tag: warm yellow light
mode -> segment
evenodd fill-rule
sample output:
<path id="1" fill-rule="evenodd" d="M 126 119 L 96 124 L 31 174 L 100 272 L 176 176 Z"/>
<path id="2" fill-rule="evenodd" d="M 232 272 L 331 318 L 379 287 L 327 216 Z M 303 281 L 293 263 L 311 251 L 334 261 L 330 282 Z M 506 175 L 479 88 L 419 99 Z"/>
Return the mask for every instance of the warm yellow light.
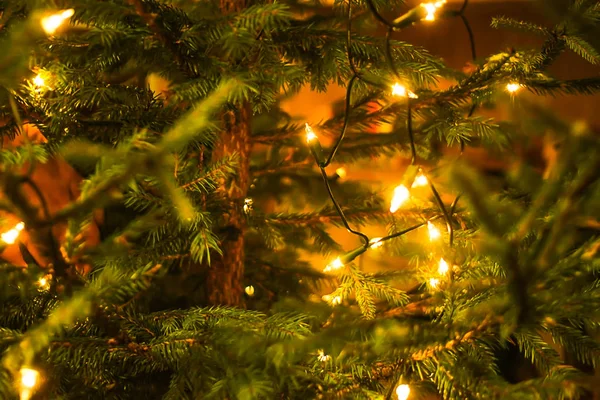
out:
<path id="1" fill-rule="evenodd" d="M 33 369 L 27 368 L 21 368 L 19 372 L 20 378 L 20 383 L 19 387 L 20 391 L 20 400 L 29 400 L 33 394 L 33 390 L 37 384 L 39 376 L 39 372 Z"/>
<path id="2" fill-rule="evenodd" d="M 324 270 L 324 272 L 327 272 L 337 270 L 343 267 L 344 265 L 340 257 L 338 257 L 329 264 L 328 264 Z"/>
<path id="3" fill-rule="evenodd" d="M 311 142 L 313 140 L 317 138 L 317 136 L 312 129 L 308 123 L 306 123 L 305 126 L 306 136 L 307 142 Z"/>
<path id="4" fill-rule="evenodd" d="M 392 87 L 392 95 L 396 96 L 414 98 L 419 98 L 416 94 L 409 90 L 404 86 L 398 83 L 395 83 Z"/>
<path id="5" fill-rule="evenodd" d="M 36 86 L 41 87 L 42 87 L 45 85 L 45 81 L 44 80 L 39 73 L 33 80 L 33 82 Z"/>
<path id="6" fill-rule="evenodd" d="M 24 228 L 24 223 L 20 222 L 12 229 L 6 232 L 1 234 L 0 236 L 2 240 L 3 241 L 8 244 L 14 244 L 20 233 Z"/>
<path id="7" fill-rule="evenodd" d="M 396 395 L 398 396 L 398 400 L 407 400 L 409 396 L 410 392 L 410 388 L 409 385 L 405 384 L 400 384 L 396 389 Z"/>
<path id="8" fill-rule="evenodd" d="M 412 188 L 424 186 L 426 186 L 428 183 L 427 177 L 423 174 L 421 172 L 415 179 L 412 185 Z"/>
<path id="9" fill-rule="evenodd" d="M 375 237 L 377 238 L 372 238 L 370 241 L 370 248 L 375 249 L 381 247 L 385 243 L 381 242 L 382 237 Z"/>
<path id="10" fill-rule="evenodd" d="M 410 198 L 410 194 L 408 189 L 403 185 L 398 185 L 394 190 L 394 195 L 392 201 L 391 200 L 390 212 L 394 213 Z"/>
<path id="11" fill-rule="evenodd" d="M 319 351 L 318 349 L 318 360 L 322 362 L 325 362 L 330 360 L 331 358 L 328 354 L 327 356 L 321 348 Z"/>
<path id="12" fill-rule="evenodd" d="M 336 170 L 336 174 L 342 179 L 346 177 L 347 173 L 345 169 L 346 168 L 341 167 L 337 169 Z"/>
<path id="13" fill-rule="evenodd" d="M 251 297 L 253 296 L 255 292 L 255 288 L 251 285 L 247 286 L 246 285 L 245 290 L 244 288 L 246 294 Z"/>
<path id="14" fill-rule="evenodd" d="M 430 277 L 429 284 L 432 288 L 436 288 L 437 287 L 439 283 L 439 279 L 435 278 L 431 278 Z"/>
<path id="15" fill-rule="evenodd" d="M 253 202 L 252 198 L 246 198 L 244 201 L 243 211 L 247 214 L 251 212 L 253 207 Z"/>
<path id="16" fill-rule="evenodd" d="M 447 262 L 446 262 L 442 257 L 439 262 L 438 271 L 439 274 L 442 275 L 446 274 L 449 270 L 449 266 Z"/>
<path id="17" fill-rule="evenodd" d="M 443 6 L 446 2 L 446 0 L 440 0 L 442 1 L 423 3 L 420 5 L 425 8 L 427 14 L 424 19 L 424 20 L 429 21 L 434 21 L 435 19 L 435 15 L 437 10 Z"/>
<path id="18" fill-rule="evenodd" d="M 341 304 L 342 301 L 341 296 L 322 295 L 322 300 L 330 304 L 330 305 L 335 306 Z"/>
<path id="19" fill-rule="evenodd" d="M 42 18 L 41 22 L 43 30 L 48 34 L 53 34 L 63 23 L 65 21 L 74 15 L 74 9 L 66 9 L 50 16 Z"/>
<path id="20" fill-rule="evenodd" d="M 41 277 L 37 282 L 38 285 L 40 289 L 44 290 L 48 290 L 50 287 L 50 283 L 48 277 Z"/>
<path id="21" fill-rule="evenodd" d="M 508 85 L 507 83 L 506 90 L 510 93 L 515 93 L 519 90 L 521 89 L 522 85 L 521 85 L 517 83 L 509 83 Z"/>
<path id="22" fill-rule="evenodd" d="M 429 220 L 428 223 L 427 221 L 429 237 L 430 241 L 433 241 L 438 239 L 441 237 L 441 233 L 439 229 L 432 223 Z"/>

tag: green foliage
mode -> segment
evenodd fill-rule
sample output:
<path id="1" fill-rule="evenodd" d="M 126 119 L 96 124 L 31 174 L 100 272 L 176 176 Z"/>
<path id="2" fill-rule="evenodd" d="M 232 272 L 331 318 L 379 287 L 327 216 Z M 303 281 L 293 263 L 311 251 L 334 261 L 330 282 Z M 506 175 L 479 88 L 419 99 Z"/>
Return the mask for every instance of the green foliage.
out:
<path id="1" fill-rule="evenodd" d="M 14 381 L 22 367 L 37 368 L 44 379 L 35 389 L 37 396 L 61 399 L 304 399 L 321 398 L 392 399 L 398 383 L 411 384 L 411 399 L 433 394 L 445 399 L 532 398 L 581 399 L 596 389 L 590 371 L 600 365 L 598 240 L 600 142 L 587 126 L 569 124 L 528 100 L 502 94 L 507 83 L 519 83 L 533 95 L 591 95 L 600 91 L 599 78 L 563 80 L 550 77 L 547 70 L 566 49 L 595 65 L 600 59 L 594 32 L 600 19 L 597 1 L 545 2 L 558 21 L 548 27 L 505 17 L 493 18 L 491 26 L 543 37 L 542 48 L 512 50 L 482 58 L 471 72 L 454 71 L 424 48 L 372 35 L 373 9 L 398 15 L 407 11 L 403 1 L 336 1 L 331 11 L 316 1 L 258 1 L 240 10 L 223 12 L 218 1 L 73 0 L 59 5 L 76 10 L 70 24 L 49 37 L 40 30 L 41 11 L 35 2 L 7 1 L 0 17 L 0 135 L 12 140 L 25 123 L 37 126 L 49 143 L 0 150 L 0 211 L 17 215 L 26 225 L 11 254 L 28 253 L 27 246 L 39 245 L 51 266 L 29 251 L 30 266 L 0 265 L 0 325 L 0 398 L 15 398 Z M 357 74 L 345 108 L 324 121 L 309 121 L 319 138 L 337 139 L 346 126 L 334 163 L 368 162 L 415 152 L 414 172 L 421 166 L 432 186 L 411 189 L 411 200 L 391 216 L 378 181 L 373 187 L 316 169 L 304 136 L 304 124 L 279 109 L 279 101 L 306 86 L 325 92 L 333 82 L 344 87 Z M 48 214 L 25 194 L 31 189 L 31 170 L 60 155 L 85 173 L 80 194 Z M 371 224 L 386 226 L 390 235 L 406 232 L 385 242 L 374 256 L 381 264 L 381 271 L 363 270 L 360 258 L 325 275 L 325 264 L 348 251 L 336 241 L 332 228 L 360 230 Z M 230 243 L 243 243 L 244 272 L 223 286 L 244 296 L 245 308 L 211 304 L 208 277 L 227 274 Z M 115 223 L 92 248 L 85 243 L 99 208 L 122 207 Z M 511 382 L 502 359 L 512 347 L 531 364 L 532 376 Z M 552 137 L 557 155 L 540 167 L 526 157 L 529 144 Z M 506 166 L 490 172 L 468 164 L 470 150 L 499 155 Z M 248 143 L 223 142 L 245 111 L 251 112 Z M 510 98 L 512 116 L 502 121 L 479 115 L 479 109 L 505 103 Z M 396 80 L 389 63 L 417 98 L 390 97 L 389 85 Z M 427 220 L 443 231 L 438 242 L 426 239 Z M 442 154 L 449 147 L 465 148 L 461 162 Z M 352 5 L 353 32 L 347 32 L 347 6 Z M 157 76 L 169 81 L 164 89 L 149 84 Z M 434 88 L 443 77 L 451 82 L 446 90 Z M 41 87 L 30 81 L 38 72 L 45 80 Z M 385 123 L 392 131 L 371 133 Z M 448 271 L 439 270 L 440 258 L 448 262 Z M 444 17 L 463 15 L 452 8 Z M 64 238 L 51 235 L 64 227 Z"/>

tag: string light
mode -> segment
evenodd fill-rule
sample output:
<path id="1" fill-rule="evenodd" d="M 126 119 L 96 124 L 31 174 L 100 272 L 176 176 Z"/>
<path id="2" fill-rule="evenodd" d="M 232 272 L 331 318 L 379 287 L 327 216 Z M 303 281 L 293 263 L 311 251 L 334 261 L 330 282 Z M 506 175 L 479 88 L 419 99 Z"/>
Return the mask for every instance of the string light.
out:
<path id="1" fill-rule="evenodd" d="M 346 168 L 341 167 L 336 169 L 336 173 L 340 179 L 342 179 L 346 177 L 347 173 L 345 169 Z"/>
<path id="2" fill-rule="evenodd" d="M 508 85 L 507 83 L 506 89 L 509 93 L 513 94 L 520 90 L 522 87 L 522 85 L 517 83 L 509 83 Z"/>
<path id="3" fill-rule="evenodd" d="M 416 94 L 409 90 L 404 86 L 398 83 L 395 83 L 392 87 L 392 95 L 396 96 L 414 98 L 419 98 Z"/>
<path id="4" fill-rule="evenodd" d="M 317 136 L 313 130 L 307 122 L 305 125 L 306 139 L 311 151 L 316 161 L 319 166 L 323 166 L 322 157 L 322 148 Z"/>
<path id="5" fill-rule="evenodd" d="M 243 209 L 244 213 L 248 214 L 252 211 L 253 207 L 253 201 L 251 198 L 247 198 L 244 200 L 244 204 Z"/>
<path id="6" fill-rule="evenodd" d="M 255 288 L 251 285 L 247 286 L 246 286 L 244 290 L 247 295 L 251 297 L 253 296 L 255 292 Z"/>
<path id="7" fill-rule="evenodd" d="M 398 396 L 398 400 L 407 400 L 409 396 L 410 392 L 410 388 L 409 385 L 405 384 L 400 384 L 396 389 L 396 395 Z"/>
<path id="8" fill-rule="evenodd" d="M 381 247 L 385 243 L 380 240 L 383 238 L 379 237 L 375 237 L 377 238 L 372 238 L 370 241 L 370 248 L 375 249 Z"/>
<path id="9" fill-rule="evenodd" d="M 439 262 L 438 269 L 438 273 L 441 275 L 445 275 L 449 270 L 449 266 L 447 262 L 442 258 L 441 258 Z"/>
<path id="10" fill-rule="evenodd" d="M 45 17 L 41 19 L 41 23 L 42 27 L 46 33 L 50 35 L 55 33 L 58 28 L 69 18 L 74 15 L 74 9 L 66 9 L 55 14 Z"/>
<path id="11" fill-rule="evenodd" d="M 23 222 L 19 222 L 14 228 L 6 232 L 1 234 L 0 237 L 6 244 L 14 244 L 20 233 L 24 228 L 24 224 Z"/>
<path id="12" fill-rule="evenodd" d="M 32 81 L 36 86 L 41 88 L 41 87 L 45 86 L 45 81 L 41 75 L 42 74 L 38 74 Z"/>
<path id="13" fill-rule="evenodd" d="M 402 184 L 394 188 L 394 195 L 392 201 L 391 200 L 390 213 L 394 213 L 410 198 L 410 194 L 408 189 Z"/>
<path id="14" fill-rule="evenodd" d="M 429 237 L 430 241 L 434 241 L 440 238 L 441 237 L 441 233 L 439 229 L 432 223 L 429 221 L 427 222 Z"/>
<path id="15" fill-rule="evenodd" d="M 39 373 L 38 371 L 30 368 L 21 368 L 19 372 L 20 378 L 19 386 L 20 392 L 20 400 L 28 400 L 30 399 L 37 384 L 38 383 Z"/>
<path id="16" fill-rule="evenodd" d="M 328 355 L 326 355 L 322 349 L 319 349 L 318 352 L 318 360 L 322 362 L 326 362 L 330 360 L 332 358 Z"/>
<path id="17" fill-rule="evenodd" d="M 324 268 L 324 272 L 328 272 L 338 270 L 345 266 L 340 257 L 337 257 L 337 258 L 327 265 L 325 269 Z"/>
<path id="18" fill-rule="evenodd" d="M 430 278 L 429 283 L 430 286 L 435 289 L 439 284 L 439 279 L 435 278 Z"/>
<path id="19" fill-rule="evenodd" d="M 437 10 L 443 6 L 446 2 L 446 0 L 441 0 L 436 2 L 422 3 L 421 5 L 425 10 L 427 13 L 424 19 L 424 20 L 429 21 L 434 21 L 435 19 L 435 15 Z"/>
<path id="20" fill-rule="evenodd" d="M 37 282 L 38 287 L 39 285 L 40 290 L 49 290 L 50 288 L 50 283 L 51 275 L 47 275 L 43 277 L 41 277 Z"/>
<path id="21" fill-rule="evenodd" d="M 323 297 L 322 295 L 322 300 L 328 303 L 333 306 L 335 306 L 341 304 L 342 300 L 341 296 L 337 295 L 339 296 L 324 295 Z"/>
<path id="22" fill-rule="evenodd" d="M 424 174 L 420 173 L 415 179 L 411 187 L 412 188 L 418 187 L 425 186 L 428 184 L 428 180 L 426 176 Z"/>

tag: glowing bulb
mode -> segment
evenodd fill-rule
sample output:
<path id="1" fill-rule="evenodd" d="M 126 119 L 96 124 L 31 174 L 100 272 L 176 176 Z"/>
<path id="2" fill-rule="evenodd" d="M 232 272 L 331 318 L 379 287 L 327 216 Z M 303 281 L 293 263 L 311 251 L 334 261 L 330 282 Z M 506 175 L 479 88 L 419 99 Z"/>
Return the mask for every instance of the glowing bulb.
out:
<path id="1" fill-rule="evenodd" d="M 333 306 L 335 306 L 341 304 L 342 301 L 341 296 L 337 295 L 339 296 L 324 295 L 323 297 L 322 295 L 322 300 L 328 303 Z"/>
<path id="2" fill-rule="evenodd" d="M 34 389 L 38 382 L 39 372 L 33 369 L 27 368 L 21 368 L 19 372 L 20 378 L 20 400 L 28 400 L 30 399 Z"/>
<path id="3" fill-rule="evenodd" d="M 521 85 L 517 83 L 509 83 L 508 85 L 507 83 L 506 90 L 510 93 L 515 93 L 519 90 L 521 89 L 522 85 Z"/>
<path id="4" fill-rule="evenodd" d="M 308 123 L 305 124 L 306 138 L 308 143 L 309 141 L 309 143 L 313 140 L 317 138 L 317 136 L 312 129 Z"/>
<path id="5" fill-rule="evenodd" d="M 426 186 L 428 183 L 427 177 L 424 174 L 420 173 L 415 179 L 412 185 L 412 188 L 423 186 Z"/>
<path id="6" fill-rule="evenodd" d="M 244 213 L 248 214 L 252 211 L 253 207 L 253 201 L 251 198 L 247 198 L 244 200 L 244 204 L 243 209 Z"/>
<path id="7" fill-rule="evenodd" d="M 442 257 L 439 262 L 438 271 L 439 274 L 442 275 L 446 274 L 449 270 L 449 266 L 447 262 L 446 262 Z"/>
<path id="8" fill-rule="evenodd" d="M 14 244 L 20 233 L 24 228 L 24 223 L 20 222 L 12 229 L 6 232 L 1 234 L 0 236 L 2 240 L 3 241 L 8 244 Z"/>
<path id="9" fill-rule="evenodd" d="M 324 270 L 324 272 L 328 272 L 330 271 L 337 270 L 343 267 L 344 265 L 340 257 L 338 257 L 329 264 L 328 264 Z"/>
<path id="10" fill-rule="evenodd" d="M 435 278 L 430 278 L 429 283 L 430 286 L 435 289 L 438 285 L 439 283 L 439 279 Z"/>
<path id="11" fill-rule="evenodd" d="M 255 291 L 254 287 L 251 285 L 247 286 L 246 286 L 244 290 L 247 295 L 251 297 L 254 295 Z"/>
<path id="12" fill-rule="evenodd" d="M 422 3 L 421 6 L 425 8 L 427 14 L 424 19 L 424 20 L 429 21 L 434 21 L 435 19 L 435 14 L 437 10 L 443 6 L 446 2 L 446 0 L 442 0 L 436 2 Z"/>
<path id="13" fill-rule="evenodd" d="M 400 384 L 396 389 L 396 395 L 398 396 L 398 400 L 407 400 L 409 396 L 410 392 L 410 388 L 409 385 L 404 384 Z"/>
<path id="14" fill-rule="evenodd" d="M 74 9 L 67 9 L 62 11 L 44 18 L 43 17 L 41 21 L 42 27 L 47 34 L 54 34 L 55 32 L 63 23 L 65 21 L 74 15 Z"/>
<path id="15" fill-rule="evenodd" d="M 403 185 L 398 185 L 394 190 L 394 195 L 392 201 L 391 200 L 390 212 L 394 213 L 410 198 L 410 194 L 408 189 Z"/>
<path id="16" fill-rule="evenodd" d="M 438 239 L 441 237 L 441 234 L 438 228 L 433 224 L 429 221 L 427 222 L 428 228 L 430 242 Z"/>
<path id="17" fill-rule="evenodd" d="M 38 285 L 41 290 L 48 290 L 50 287 L 48 276 L 47 276 L 40 278 L 37 282 Z"/>
<path id="18" fill-rule="evenodd" d="M 45 85 L 45 81 L 44 80 L 41 76 L 41 74 L 39 74 L 33 79 L 33 83 L 37 86 L 39 87 L 43 87 Z"/>
<path id="19" fill-rule="evenodd" d="M 377 238 L 372 238 L 370 241 L 370 247 L 373 249 L 379 248 L 379 247 L 383 246 L 383 244 L 385 243 L 381 242 L 382 237 L 375 237 Z"/>
<path id="20" fill-rule="evenodd" d="M 322 362 L 326 362 L 330 360 L 331 358 L 328 354 L 327 356 L 321 348 L 319 351 L 318 349 L 318 360 Z"/>
<path id="21" fill-rule="evenodd" d="M 345 168 L 341 167 L 337 169 L 336 170 L 336 174 L 340 177 L 338 178 L 344 179 L 347 174 Z"/>
<path id="22" fill-rule="evenodd" d="M 413 98 L 419 98 L 416 94 L 409 90 L 404 86 L 398 83 L 395 83 L 392 87 L 392 95 L 397 96 Z"/>

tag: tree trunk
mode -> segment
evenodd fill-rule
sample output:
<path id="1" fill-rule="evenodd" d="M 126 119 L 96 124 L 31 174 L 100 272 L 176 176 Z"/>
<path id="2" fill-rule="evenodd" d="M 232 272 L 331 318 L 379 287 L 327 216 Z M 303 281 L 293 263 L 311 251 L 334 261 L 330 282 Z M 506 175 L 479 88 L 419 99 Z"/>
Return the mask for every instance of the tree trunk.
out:
<path id="1" fill-rule="evenodd" d="M 226 212 L 223 230 L 225 234 L 221 246 L 224 255 L 215 259 L 209 267 L 206 284 L 208 300 L 212 305 L 228 305 L 243 306 L 244 246 L 244 235 L 246 230 L 245 217 L 242 210 L 243 200 L 246 196 L 250 183 L 250 174 L 249 170 L 251 145 L 250 138 L 250 128 L 251 108 L 248 103 L 233 111 L 229 111 L 224 114 L 224 130 L 212 153 L 215 160 L 234 153 L 238 154 L 238 172 L 232 181 L 220 187 L 221 193 L 229 207 Z"/>

